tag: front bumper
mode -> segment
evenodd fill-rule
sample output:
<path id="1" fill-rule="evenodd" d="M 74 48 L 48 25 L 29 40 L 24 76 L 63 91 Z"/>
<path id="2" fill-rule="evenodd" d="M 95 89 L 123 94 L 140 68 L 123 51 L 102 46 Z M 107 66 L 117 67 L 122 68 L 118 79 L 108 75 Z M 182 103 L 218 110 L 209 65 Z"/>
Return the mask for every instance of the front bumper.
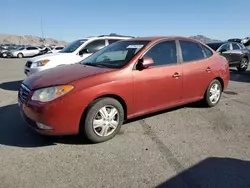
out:
<path id="1" fill-rule="evenodd" d="M 23 119 L 34 131 L 43 135 L 56 135 L 54 136 L 63 135 L 75 135 L 79 133 L 79 128 L 81 117 L 83 110 L 79 103 L 73 101 L 72 104 L 70 104 L 72 100 L 70 97 L 65 100 L 60 98 L 48 103 L 41 103 L 28 100 L 29 101 L 23 101 L 19 95 L 18 99 L 18 103 L 20 110 L 21 115 Z M 52 129 L 41 129 L 36 123 L 40 123 L 50 127 Z"/>

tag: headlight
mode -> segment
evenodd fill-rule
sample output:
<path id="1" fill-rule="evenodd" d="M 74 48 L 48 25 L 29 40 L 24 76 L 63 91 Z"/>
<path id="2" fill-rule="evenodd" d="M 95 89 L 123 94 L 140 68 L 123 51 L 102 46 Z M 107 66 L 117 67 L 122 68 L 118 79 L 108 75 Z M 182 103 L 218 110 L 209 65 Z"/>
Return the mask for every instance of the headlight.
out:
<path id="1" fill-rule="evenodd" d="M 44 102 L 48 102 L 60 97 L 71 91 L 74 87 L 70 85 L 62 85 L 60 86 L 50 87 L 36 90 L 33 95 L 32 94 L 31 100 L 36 101 Z"/>
<path id="2" fill-rule="evenodd" d="M 43 60 L 35 62 L 32 64 L 32 66 L 33 68 L 38 67 L 40 67 L 45 65 L 51 60 Z"/>

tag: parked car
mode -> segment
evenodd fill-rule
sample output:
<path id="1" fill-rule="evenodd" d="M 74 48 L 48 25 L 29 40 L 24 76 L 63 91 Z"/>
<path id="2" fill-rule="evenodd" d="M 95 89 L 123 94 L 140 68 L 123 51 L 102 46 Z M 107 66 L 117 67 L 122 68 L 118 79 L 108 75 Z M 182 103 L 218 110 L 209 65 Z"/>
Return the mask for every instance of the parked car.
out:
<path id="1" fill-rule="evenodd" d="M 241 43 L 245 45 L 245 46 L 249 46 L 250 44 L 250 37 L 244 37 L 246 38 L 242 39 Z"/>
<path id="2" fill-rule="evenodd" d="M 229 42 L 234 42 L 241 43 L 242 39 L 236 38 L 232 38 L 227 40 Z"/>
<path id="3" fill-rule="evenodd" d="M 24 120 L 36 131 L 42 134 L 49 135 L 65 135 L 82 133 L 87 138 L 94 143 L 106 141 L 116 135 L 124 121 L 135 117 L 173 107 L 202 100 L 210 107 L 217 105 L 220 100 L 222 92 L 227 88 L 230 76 L 228 63 L 226 59 L 219 55 L 206 45 L 193 39 L 182 37 L 148 37 L 143 38 L 137 38 L 120 41 L 104 48 L 85 59 L 78 64 L 71 65 L 67 65 L 39 72 L 28 77 L 22 82 L 21 87 L 18 93 L 18 103 Z"/>
<path id="4" fill-rule="evenodd" d="M 39 54 L 40 50 L 38 47 L 32 46 L 23 46 L 25 47 L 21 47 L 17 49 L 9 51 L 7 55 L 9 57 L 19 57 L 17 58 L 29 57 L 34 56 Z"/>
<path id="5" fill-rule="evenodd" d="M 239 70 L 237 71 L 246 71 L 248 67 L 250 56 L 250 52 L 243 44 L 235 42 L 218 42 L 214 43 L 208 43 L 207 45 L 224 57 L 228 60 L 230 68 L 231 67 L 235 67 Z"/>
<path id="6" fill-rule="evenodd" d="M 52 49 L 49 47 L 43 47 L 45 48 L 41 49 L 38 55 L 42 55 L 50 53 L 52 53 Z"/>
<path id="7" fill-rule="evenodd" d="M 64 47 L 62 46 L 55 46 L 55 47 L 51 49 L 51 53 L 56 53 L 64 49 Z"/>
<path id="8" fill-rule="evenodd" d="M 8 58 L 8 54 L 12 51 L 14 51 L 22 46 L 19 45 L 9 45 L 3 48 L 2 46 L 0 52 L 0 57 L 6 58 L 7 56 Z"/>
<path id="9" fill-rule="evenodd" d="M 124 36 L 108 35 L 101 35 L 103 36 L 85 38 L 77 40 L 67 45 L 64 49 L 57 53 L 53 53 L 40 56 L 29 59 L 27 61 L 24 68 L 24 73 L 28 76 L 34 73 L 42 71 L 48 69 L 63 65 L 79 63 L 82 60 L 106 46 L 114 42 L 131 38 L 131 37 Z"/>
<path id="10" fill-rule="evenodd" d="M 0 57 L 5 57 L 3 58 L 7 57 L 8 50 L 0 46 Z"/>

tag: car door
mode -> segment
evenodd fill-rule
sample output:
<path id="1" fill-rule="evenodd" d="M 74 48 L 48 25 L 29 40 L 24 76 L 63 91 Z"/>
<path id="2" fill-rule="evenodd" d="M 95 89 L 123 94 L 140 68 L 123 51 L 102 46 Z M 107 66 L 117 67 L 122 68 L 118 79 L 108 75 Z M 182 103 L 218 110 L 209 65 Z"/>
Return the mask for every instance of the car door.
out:
<path id="1" fill-rule="evenodd" d="M 191 102 L 196 100 L 204 96 L 206 89 L 210 82 L 212 77 L 211 68 L 209 65 L 209 59 L 212 55 L 212 51 L 209 56 L 205 54 L 207 53 L 204 51 L 204 47 L 205 49 L 210 51 L 209 49 L 196 42 L 184 40 L 179 40 L 179 48 L 181 56 L 181 59 L 183 67 L 183 89 L 182 98 L 185 102 Z"/>
<path id="2" fill-rule="evenodd" d="M 218 48 L 217 52 L 221 55 L 225 57 L 229 63 L 229 65 L 232 64 L 232 50 L 231 43 L 226 43 L 222 45 Z"/>
<path id="3" fill-rule="evenodd" d="M 134 88 L 134 101 L 136 114 L 143 114 L 148 112 L 152 112 L 156 110 L 163 109 L 168 107 L 173 106 L 180 102 L 182 90 L 182 66 L 178 62 L 178 58 L 176 44 L 175 39 L 170 41 L 166 41 L 160 42 L 156 44 L 147 51 L 142 57 L 150 57 L 154 60 L 154 65 L 146 69 L 141 70 L 133 70 Z"/>
<path id="4" fill-rule="evenodd" d="M 27 47 L 27 48 L 22 51 L 24 51 L 23 54 L 24 56 L 28 57 L 32 55 L 32 47 Z"/>
<path id="5" fill-rule="evenodd" d="M 240 47 L 237 43 L 232 43 L 232 50 L 230 51 L 231 61 L 231 65 L 239 64 L 240 60 L 241 62 L 241 58 L 243 54 L 243 53 Z"/>
<path id="6" fill-rule="evenodd" d="M 92 54 L 98 51 L 106 46 L 106 41 L 105 39 L 101 39 L 99 40 L 95 40 L 91 42 L 81 49 L 79 53 L 79 60 L 80 58 L 79 62 L 80 61 L 86 58 Z"/>
<path id="7" fill-rule="evenodd" d="M 38 54 L 38 49 L 35 47 L 27 47 L 27 51 L 26 49 L 27 53 L 26 52 L 27 56 L 33 56 Z"/>

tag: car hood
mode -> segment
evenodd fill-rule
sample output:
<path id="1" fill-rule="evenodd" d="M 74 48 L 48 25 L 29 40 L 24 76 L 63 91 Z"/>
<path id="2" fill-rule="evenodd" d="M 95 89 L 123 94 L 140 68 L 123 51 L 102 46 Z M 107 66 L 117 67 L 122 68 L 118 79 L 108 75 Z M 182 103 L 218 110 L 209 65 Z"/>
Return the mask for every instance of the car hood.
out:
<path id="1" fill-rule="evenodd" d="M 74 64 L 72 65 L 65 65 L 35 73 L 26 78 L 23 82 L 26 86 L 27 86 L 32 90 L 40 88 L 58 85 L 67 84 L 73 81 L 90 76 L 107 72 L 114 70 L 115 69 L 106 68 L 102 68 L 78 64 Z"/>
<path id="2" fill-rule="evenodd" d="M 49 59 L 47 60 L 58 59 L 68 57 L 70 57 L 74 54 L 70 53 L 49 53 L 51 54 L 46 54 L 39 56 L 34 57 L 29 59 L 28 61 L 34 62 L 43 60 L 47 59 L 45 60 Z"/>

